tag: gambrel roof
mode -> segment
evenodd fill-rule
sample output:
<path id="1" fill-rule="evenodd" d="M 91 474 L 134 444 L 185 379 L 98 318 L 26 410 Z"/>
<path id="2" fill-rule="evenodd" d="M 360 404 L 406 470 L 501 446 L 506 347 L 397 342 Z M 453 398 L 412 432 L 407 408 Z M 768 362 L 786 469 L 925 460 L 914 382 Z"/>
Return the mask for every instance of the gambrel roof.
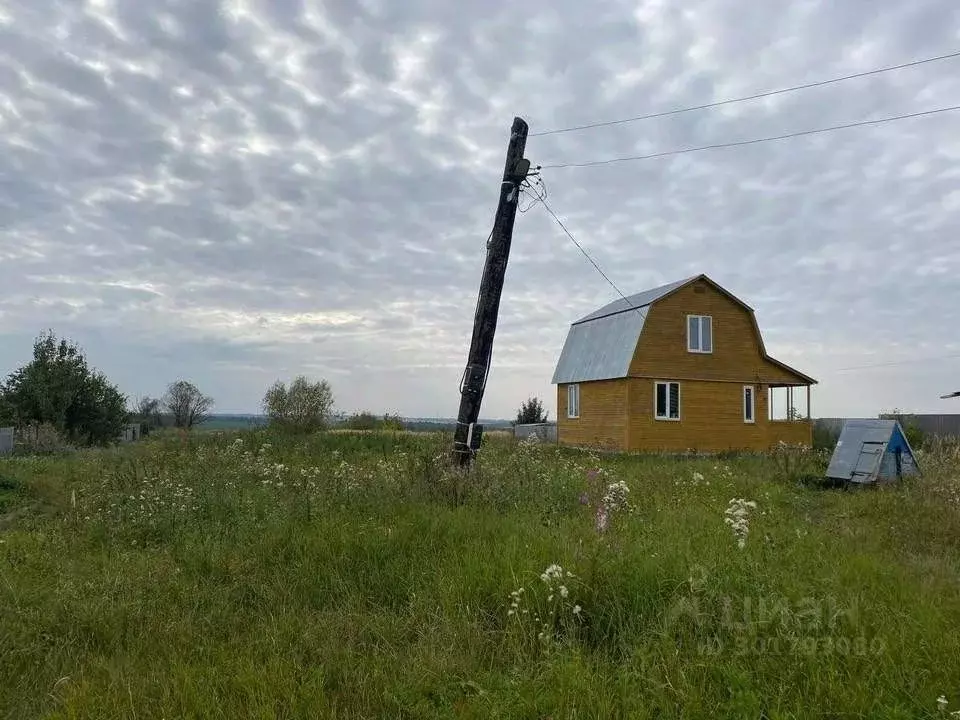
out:
<path id="1" fill-rule="evenodd" d="M 680 289 L 701 279 L 749 312 L 762 355 L 765 359 L 811 384 L 816 384 L 815 380 L 767 355 L 755 318 L 754 309 L 702 273 L 687 278 L 656 287 L 612 302 L 588 314 L 571 324 L 551 382 L 557 384 L 611 379 L 627 377 L 632 359 L 650 307 Z"/>

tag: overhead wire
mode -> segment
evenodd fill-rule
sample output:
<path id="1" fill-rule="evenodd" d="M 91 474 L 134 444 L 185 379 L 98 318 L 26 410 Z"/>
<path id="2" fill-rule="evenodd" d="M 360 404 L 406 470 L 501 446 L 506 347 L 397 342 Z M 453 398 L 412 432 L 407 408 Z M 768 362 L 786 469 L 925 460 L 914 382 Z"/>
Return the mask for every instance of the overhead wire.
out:
<path id="1" fill-rule="evenodd" d="M 541 177 L 537 176 L 535 183 L 539 186 L 539 190 L 525 178 L 521 184 L 521 194 L 525 193 L 532 196 L 530 203 L 525 208 L 517 206 L 520 213 L 526 213 L 535 205 L 539 202 L 546 199 L 547 195 L 547 191 L 546 186 Z"/>
<path id="2" fill-rule="evenodd" d="M 935 109 L 794 132 L 771 136 L 665 151 L 643 155 L 629 156 L 577 163 L 558 163 L 541 165 L 537 169 L 557 169 L 603 165 L 621 162 L 636 161 L 716 149 L 744 146 L 866 126 L 875 125 L 960 110 L 960 104 Z M 532 133 L 530 137 L 547 135 L 631 122 L 721 106 L 829 84 L 951 58 L 960 57 L 960 51 L 952 53 L 816 82 L 705 104 L 617 120 Z M 526 180 L 525 185 L 535 196 L 529 205 L 520 212 L 528 212 L 534 204 L 540 203 L 570 240 L 603 278 L 632 309 L 636 309 L 626 296 L 578 241 L 546 201 L 546 188 L 541 178 L 537 178 L 543 193 L 539 195 Z M 941 356 L 837 368 L 831 372 L 845 372 L 956 358 L 960 358 L 960 353 Z"/>
<path id="3" fill-rule="evenodd" d="M 629 309 L 639 310 L 629 300 L 628 298 L 610 278 L 606 274 L 599 265 L 575 238 L 545 200 L 540 197 L 539 201 L 573 243 L 594 267 L 597 271 L 606 281 L 620 296 L 627 304 Z"/>
<path id="4" fill-rule="evenodd" d="M 528 137 L 533 137 L 572 132 L 595 128 L 622 124 L 718 107 L 782 94 L 817 87 L 920 65 L 953 58 L 960 57 L 960 50 L 950 53 L 842 76 L 773 90 L 765 91 L 745 96 L 653 113 L 614 120 L 591 123 L 582 125 L 530 133 Z"/>
<path id="5" fill-rule="evenodd" d="M 868 369 L 906 365 L 924 362 L 930 362 L 949 359 L 960 358 L 960 353 L 953 353 L 944 355 L 889 362 L 863 365 L 832 369 L 832 372 L 844 372 L 864 369 Z"/>
<path id="6" fill-rule="evenodd" d="M 619 288 L 606 274 L 592 257 L 576 239 L 566 226 L 544 199 L 538 197 L 534 202 L 539 202 L 555 221 L 567 236 L 606 281 L 620 296 L 631 309 L 638 309 L 631 304 L 629 300 Z M 829 372 L 842 372 L 914 364 L 924 362 L 930 362 L 949 359 L 960 358 L 960 353 L 953 353 L 944 355 L 872 364 L 867 364 L 833 369 Z"/>
<path id="7" fill-rule="evenodd" d="M 888 117 L 849 123 L 821 128 L 799 131 L 778 135 L 685 148 L 640 155 L 619 157 L 585 162 L 544 164 L 541 169 L 555 169 L 584 167 L 611 164 L 620 162 L 637 161 L 709 150 L 743 146 L 798 137 L 869 125 L 874 125 L 913 118 L 960 110 L 960 105 L 954 105 L 935 109 Z"/>

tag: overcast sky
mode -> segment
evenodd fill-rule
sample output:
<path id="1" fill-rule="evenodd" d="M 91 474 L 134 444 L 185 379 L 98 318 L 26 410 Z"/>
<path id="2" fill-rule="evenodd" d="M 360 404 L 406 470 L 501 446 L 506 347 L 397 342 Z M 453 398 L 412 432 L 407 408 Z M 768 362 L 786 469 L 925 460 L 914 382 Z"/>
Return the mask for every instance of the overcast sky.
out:
<path id="1" fill-rule="evenodd" d="M 759 2 L 755 0 L 458 2 L 447 0 L 0 0 L 0 375 L 29 360 L 33 339 L 46 327 L 81 344 L 89 359 L 131 396 L 158 395 L 169 381 L 187 377 L 215 398 L 219 412 L 255 411 L 268 384 L 300 373 L 331 381 L 338 408 L 434 417 L 454 415 L 511 120 L 522 115 L 533 133 L 683 107 L 849 74 L 960 50 L 960 4 L 953 0 Z M 908 411 L 960 412 L 960 404 L 938 396 L 960 388 L 960 111 L 774 142 L 592 167 L 544 169 L 549 205 L 625 294 L 703 271 L 754 307 L 770 354 L 815 377 L 813 415 L 870 415 L 897 407 Z M 535 164 L 574 163 L 755 138 L 960 104 L 960 58 L 749 102 L 585 131 L 530 137 L 526 155 Z M 509 417 L 529 394 L 540 395 L 555 418 L 555 388 L 549 383 L 569 322 L 618 296 L 539 205 L 518 216 L 482 417 Z"/>

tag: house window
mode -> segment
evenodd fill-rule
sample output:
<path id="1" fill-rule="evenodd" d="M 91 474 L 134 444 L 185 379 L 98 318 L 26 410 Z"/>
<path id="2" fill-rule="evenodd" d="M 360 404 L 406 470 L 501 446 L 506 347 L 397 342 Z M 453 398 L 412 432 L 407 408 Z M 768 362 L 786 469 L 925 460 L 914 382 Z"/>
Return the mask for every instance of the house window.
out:
<path id="1" fill-rule="evenodd" d="M 754 423 L 755 421 L 754 411 L 755 395 L 753 386 L 743 386 L 743 418 L 745 423 Z"/>
<path id="2" fill-rule="evenodd" d="M 579 384 L 572 384 L 567 386 L 568 397 L 567 398 L 567 418 L 578 418 L 580 414 L 580 401 Z"/>
<path id="3" fill-rule="evenodd" d="M 712 317 L 700 315 L 687 315 L 687 321 L 688 325 L 687 329 L 688 333 L 688 351 L 694 353 L 712 353 Z"/>
<path id="4" fill-rule="evenodd" d="M 655 415 L 656 419 L 669 420 L 680 420 L 680 394 L 679 383 L 675 382 L 665 382 L 657 381 L 655 384 Z"/>

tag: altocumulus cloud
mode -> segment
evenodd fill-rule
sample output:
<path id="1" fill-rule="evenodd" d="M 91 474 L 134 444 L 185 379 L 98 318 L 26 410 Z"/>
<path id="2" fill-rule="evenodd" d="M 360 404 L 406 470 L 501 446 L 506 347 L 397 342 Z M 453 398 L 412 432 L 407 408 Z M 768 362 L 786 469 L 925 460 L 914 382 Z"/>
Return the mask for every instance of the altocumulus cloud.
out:
<path id="1" fill-rule="evenodd" d="M 168 381 L 187 376 L 216 397 L 219 410 L 251 411 L 270 382 L 301 372 L 332 381 L 339 406 L 420 415 L 453 415 L 510 122 L 519 113 L 538 131 L 665 110 L 880 67 L 960 48 L 960 7 L 951 0 L 761 3 L 751 1 L 487 3 L 277 0 L 8 0 L 0 9 L 0 372 L 26 361 L 32 338 L 47 326 L 84 344 L 90 358 L 131 394 L 159 393 Z M 704 271 L 754 305 L 771 353 L 817 377 L 817 414 L 871 414 L 884 409 L 941 410 L 937 396 L 955 386 L 958 361 L 927 359 L 960 352 L 954 329 L 960 320 L 957 113 L 777 142 L 596 167 L 544 170 L 549 203 L 624 293 Z M 578 162 L 759 137 L 960 103 L 960 62 L 956 59 L 712 110 L 530 139 L 526 155 L 536 164 Z M 617 296 L 539 206 L 518 216 L 484 416 L 509 416 L 530 392 L 555 407 L 550 377 L 570 320 Z M 896 365 L 851 372 L 842 368 L 904 361 Z"/>

